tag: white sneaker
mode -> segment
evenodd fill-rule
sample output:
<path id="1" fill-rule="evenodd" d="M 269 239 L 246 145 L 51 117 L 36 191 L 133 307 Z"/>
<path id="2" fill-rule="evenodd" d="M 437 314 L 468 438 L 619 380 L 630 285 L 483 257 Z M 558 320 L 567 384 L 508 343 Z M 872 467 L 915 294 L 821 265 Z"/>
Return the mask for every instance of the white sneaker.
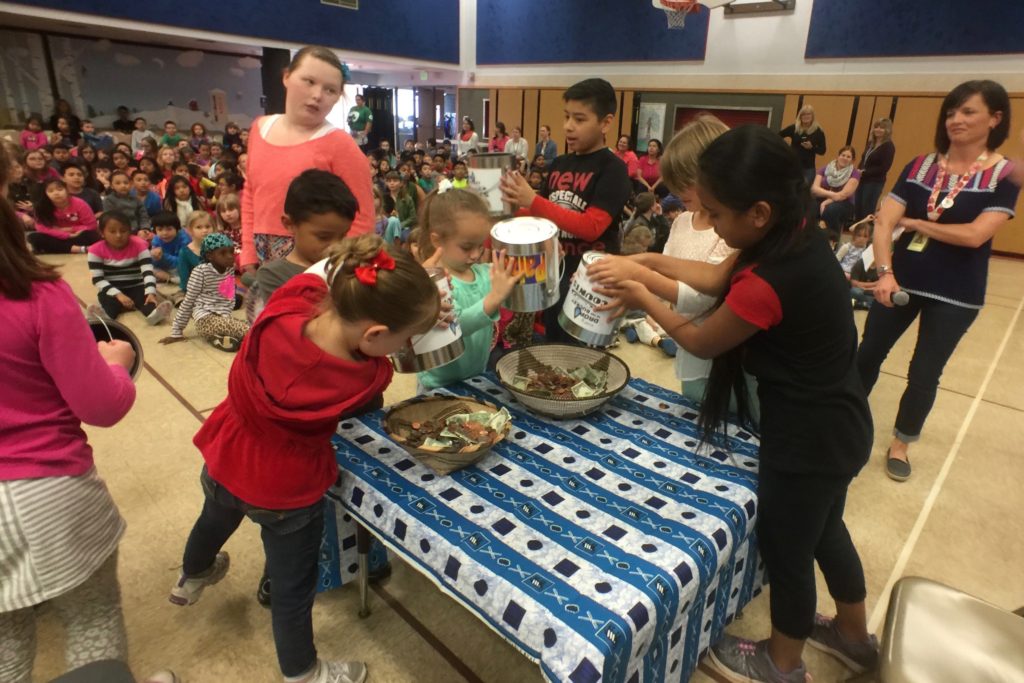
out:
<path id="1" fill-rule="evenodd" d="M 660 339 L 660 337 L 649 323 L 645 320 L 640 320 L 635 327 L 640 341 L 646 345 L 655 346 Z"/>
<path id="2" fill-rule="evenodd" d="M 164 321 L 169 317 L 173 310 L 173 306 L 170 301 L 162 301 L 155 307 L 154 311 L 147 316 L 146 320 L 149 325 L 156 325 Z"/>
<path id="3" fill-rule="evenodd" d="M 172 671 L 168 670 L 162 670 L 153 673 L 142 682 L 145 683 L 182 683 L 181 679 Z"/>
<path id="4" fill-rule="evenodd" d="M 364 683 L 367 678 L 367 666 L 361 662 L 320 661 L 318 674 L 309 683 Z"/>
<path id="5" fill-rule="evenodd" d="M 198 601 L 204 588 L 217 583 L 225 576 L 230 565 L 230 559 L 228 553 L 222 551 L 217 554 L 213 565 L 204 575 L 188 578 L 182 573 L 176 585 L 172 589 L 169 599 L 171 603 L 180 606 L 189 606 Z"/>

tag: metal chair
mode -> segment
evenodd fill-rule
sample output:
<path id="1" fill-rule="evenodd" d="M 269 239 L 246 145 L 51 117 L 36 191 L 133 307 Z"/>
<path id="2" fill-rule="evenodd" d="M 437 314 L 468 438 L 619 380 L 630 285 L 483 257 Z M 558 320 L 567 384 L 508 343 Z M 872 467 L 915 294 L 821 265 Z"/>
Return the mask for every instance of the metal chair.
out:
<path id="1" fill-rule="evenodd" d="M 1024 683 L 1024 620 L 1021 616 L 939 583 L 918 577 L 905 577 L 896 583 L 892 591 L 881 642 L 879 671 L 850 679 L 862 683 L 877 681 L 883 683 Z"/>

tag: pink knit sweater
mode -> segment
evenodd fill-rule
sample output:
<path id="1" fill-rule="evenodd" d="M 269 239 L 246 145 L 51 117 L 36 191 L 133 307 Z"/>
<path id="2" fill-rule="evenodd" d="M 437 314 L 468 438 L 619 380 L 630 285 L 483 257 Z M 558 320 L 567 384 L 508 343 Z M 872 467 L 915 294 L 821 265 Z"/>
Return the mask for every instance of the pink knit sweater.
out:
<path id="1" fill-rule="evenodd" d="M 265 117 L 254 122 L 250 130 L 246 184 L 242 196 L 242 242 L 241 265 L 257 264 L 257 258 L 253 238 L 256 233 L 287 237 L 291 234 L 281 225 L 285 197 L 291 181 L 307 169 L 315 168 L 331 172 L 343 180 L 358 202 L 359 210 L 348 234 L 354 237 L 374 230 L 374 213 L 371 176 L 367 159 L 350 135 L 336 128 L 297 145 L 281 146 L 269 143 L 262 136 L 261 129 L 268 122 Z"/>
<path id="2" fill-rule="evenodd" d="M 10 300 L 0 294 L 0 320 L 4 321 L 4 333 L 0 335 L 0 365 L 3 369 L 3 389 L 0 393 L 0 481 L 60 476 L 79 476 L 93 466 L 92 450 L 80 424 L 110 427 L 125 416 L 135 400 L 135 387 L 124 367 L 106 364 L 97 351 L 95 339 L 69 286 L 63 280 L 34 283 L 31 298 L 24 300 Z"/>

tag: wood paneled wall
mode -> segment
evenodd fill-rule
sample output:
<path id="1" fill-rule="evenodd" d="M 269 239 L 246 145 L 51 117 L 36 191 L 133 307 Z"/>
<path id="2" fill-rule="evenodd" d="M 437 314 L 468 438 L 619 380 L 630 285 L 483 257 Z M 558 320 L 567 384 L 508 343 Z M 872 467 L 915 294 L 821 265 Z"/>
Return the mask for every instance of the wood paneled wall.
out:
<path id="1" fill-rule="evenodd" d="M 826 134 L 828 153 L 817 160 L 820 166 L 832 159 L 839 148 L 847 144 L 853 145 L 859 157 L 863 152 L 872 125 L 875 120 L 893 115 L 896 154 L 889 180 L 890 185 L 901 169 L 917 155 L 931 150 L 942 96 L 888 94 L 852 95 L 845 94 L 793 93 L 786 96 L 780 127 L 784 127 L 795 121 L 799 107 L 806 103 L 814 106 L 819 123 Z M 490 90 L 491 108 L 490 130 L 496 121 L 502 120 L 508 127 L 521 122 L 524 136 L 532 145 L 536 141 L 540 124 L 549 124 L 560 151 L 564 151 L 562 88 L 501 88 Z M 1018 202 L 1018 216 L 997 234 L 993 247 L 1000 252 L 1024 257 L 1024 203 L 1023 199 Z M 619 107 L 606 141 L 612 147 L 620 134 L 630 134 L 633 128 L 633 105 L 643 92 L 631 90 L 618 90 Z M 1024 161 L 1024 143 L 1021 139 L 1021 120 L 1024 115 L 1024 97 L 1014 97 L 1011 109 L 1016 115 L 1010 138 L 1000 151 L 1008 157 Z"/>

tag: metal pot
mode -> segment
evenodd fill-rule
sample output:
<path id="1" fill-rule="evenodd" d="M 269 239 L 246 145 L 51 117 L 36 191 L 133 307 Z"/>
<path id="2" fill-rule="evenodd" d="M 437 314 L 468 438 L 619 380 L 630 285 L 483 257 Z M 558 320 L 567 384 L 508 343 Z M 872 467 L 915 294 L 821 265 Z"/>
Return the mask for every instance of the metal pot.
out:
<path id="1" fill-rule="evenodd" d="M 547 219 L 520 216 L 497 223 L 491 230 L 492 249 L 496 251 L 505 250 L 509 258 L 514 258 L 517 263 L 516 273 L 526 272 L 525 277 L 517 283 L 503 306 L 516 312 L 535 312 L 544 310 L 558 303 L 560 295 L 559 285 L 562 265 L 559 249 L 558 227 Z"/>
<path id="2" fill-rule="evenodd" d="M 514 155 L 502 152 L 496 153 L 484 153 L 468 155 L 466 159 L 469 175 L 469 187 L 482 196 L 488 204 L 492 217 L 506 217 L 512 215 L 511 206 L 502 200 L 500 185 L 501 178 L 514 167 Z"/>
<path id="3" fill-rule="evenodd" d="M 609 299 L 594 292 L 594 284 L 589 279 L 586 272 L 587 266 L 606 256 L 603 252 L 589 251 L 583 254 L 580 264 L 571 281 L 568 293 L 558 317 L 558 322 L 568 334 L 587 345 L 597 347 L 606 347 L 614 342 L 622 318 L 612 318 L 613 311 L 596 312 L 595 308 L 608 303 Z"/>
<path id="4" fill-rule="evenodd" d="M 135 353 L 133 364 L 129 371 L 131 378 L 136 381 L 143 367 L 144 361 L 142 344 L 130 329 L 117 321 L 104 319 L 94 315 L 86 315 L 86 319 L 97 342 L 109 342 L 115 340 L 125 341 L 131 345 Z"/>
<path id="5" fill-rule="evenodd" d="M 436 326 L 425 334 L 412 337 L 404 347 L 390 357 L 391 362 L 396 371 L 402 373 L 416 373 L 434 369 L 452 362 L 459 358 L 465 349 L 458 320 L 453 319 L 447 328 Z M 442 301 L 451 303 L 451 291 L 447 276 L 442 268 L 428 268 L 427 270 L 438 289 Z"/>

